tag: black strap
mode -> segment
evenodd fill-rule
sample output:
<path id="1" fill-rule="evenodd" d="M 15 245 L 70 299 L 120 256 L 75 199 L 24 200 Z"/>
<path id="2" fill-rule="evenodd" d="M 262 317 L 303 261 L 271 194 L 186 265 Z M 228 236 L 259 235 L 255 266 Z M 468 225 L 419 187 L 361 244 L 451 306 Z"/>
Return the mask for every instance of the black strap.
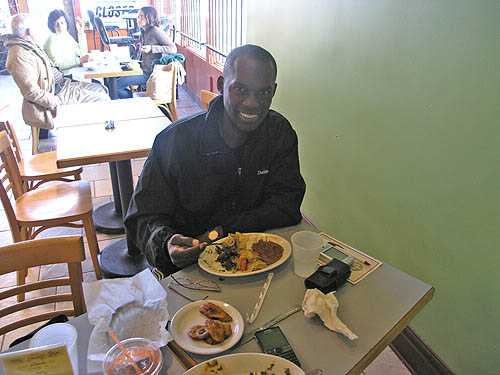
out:
<path id="1" fill-rule="evenodd" d="M 55 316 L 46 323 L 28 334 L 13 341 L 9 346 L 9 348 L 10 348 L 27 340 L 31 339 L 38 331 L 47 326 L 56 323 L 64 323 L 69 321 L 67 320 L 69 320 L 67 316 L 63 314 Z"/>

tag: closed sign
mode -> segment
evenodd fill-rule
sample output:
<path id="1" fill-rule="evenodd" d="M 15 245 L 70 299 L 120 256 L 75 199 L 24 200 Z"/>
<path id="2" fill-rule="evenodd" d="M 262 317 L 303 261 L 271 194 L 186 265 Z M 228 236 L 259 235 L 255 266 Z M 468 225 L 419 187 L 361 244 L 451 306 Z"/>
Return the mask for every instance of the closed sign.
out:
<path id="1" fill-rule="evenodd" d="M 105 25 L 116 25 L 122 28 L 126 28 L 126 22 L 121 16 L 128 14 L 129 10 L 138 9 L 144 6 L 147 6 L 147 0 L 106 0 L 104 1 L 89 1 L 81 2 L 82 15 L 86 15 L 88 10 L 93 11 L 96 16 L 100 17 Z"/>

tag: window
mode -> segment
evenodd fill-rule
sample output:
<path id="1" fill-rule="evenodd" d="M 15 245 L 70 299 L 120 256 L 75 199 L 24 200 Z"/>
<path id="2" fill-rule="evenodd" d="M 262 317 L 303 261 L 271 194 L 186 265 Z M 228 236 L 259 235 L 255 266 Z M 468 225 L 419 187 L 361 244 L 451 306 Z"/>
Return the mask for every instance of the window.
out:
<path id="1" fill-rule="evenodd" d="M 209 46 L 213 47 L 208 54 L 210 63 L 223 63 L 223 57 L 218 51 L 226 55 L 234 48 L 245 44 L 246 40 L 246 2 L 243 0 L 209 0 L 209 8 L 208 35 L 207 42 Z"/>
<path id="2" fill-rule="evenodd" d="M 164 13 L 175 14 L 176 24 L 180 39 L 176 39 L 182 46 L 187 46 L 205 57 L 210 64 L 223 64 L 226 55 L 233 49 L 246 43 L 246 0 L 160 0 L 159 5 Z"/>
<path id="3" fill-rule="evenodd" d="M 206 8 L 207 0 L 181 0 L 180 29 L 182 33 L 181 42 L 183 46 L 188 45 L 202 53 L 206 51 L 204 47 L 206 39 L 206 27 L 203 27 L 207 14 L 206 15 L 207 6 Z"/>

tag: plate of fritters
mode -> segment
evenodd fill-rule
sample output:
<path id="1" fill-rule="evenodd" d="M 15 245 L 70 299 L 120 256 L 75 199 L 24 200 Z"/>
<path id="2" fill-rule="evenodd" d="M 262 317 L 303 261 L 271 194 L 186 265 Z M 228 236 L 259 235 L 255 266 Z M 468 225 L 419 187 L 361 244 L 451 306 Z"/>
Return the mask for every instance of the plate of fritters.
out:
<path id="1" fill-rule="evenodd" d="M 237 353 L 218 357 L 201 363 L 187 371 L 184 375 L 248 375 L 252 374 L 259 375 L 304 375 L 304 371 L 299 367 L 293 363 L 283 358 L 277 356 L 259 353 Z"/>
<path id="2" fill-rule="evenodd" d="M 228 304 L 217 300 L 200 300 L 189 304 L 178 310 L 172 319 L 170 326 L 170 332 L 177 344 L 187 351 L 198 354 L 204 354 L 208 355 L 220 353 L 234 346 L 240 339 L 244 330 L 244 322 L 242 316 L 235 308 Z"/>
<path id="3" fill-rule="evenodd" d="M 262 233 L 239 233 L 237 232 L 208 245 L 198 258 L 198 263 L 201 268 L 207 272 L 214 275 L 228 277 L 238 277 L 256 274 L 268 271 L 279 266 L 287 260 L 291 254 L 291 246 L 289 242 L 283 238 L 274 234 Z"/>

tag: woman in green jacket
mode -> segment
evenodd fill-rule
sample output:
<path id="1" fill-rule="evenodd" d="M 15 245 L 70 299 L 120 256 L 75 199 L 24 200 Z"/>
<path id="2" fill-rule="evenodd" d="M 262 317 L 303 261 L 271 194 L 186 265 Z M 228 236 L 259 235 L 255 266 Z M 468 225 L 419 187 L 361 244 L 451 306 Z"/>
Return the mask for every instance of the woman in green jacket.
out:
<path id="1" fill-rule="evenodd" d="M 59 67 L 64 73 L 68 73 L 69 69 L 76 66 L 80 66 L 91 59 L 88 53 L 86 36 L 84 32 L 83 23 L 80 17 L 76 17 L 76 25 L 79 42 L 77 43 L 68 31 L 68 27 L 70 20 L 67 14 L 62 10 L 56 9 L 49 14 L 48 21 L 48 27 L 52 32 L 50 36 L 44 44 L 44 50 L 55 65 Z"/>

